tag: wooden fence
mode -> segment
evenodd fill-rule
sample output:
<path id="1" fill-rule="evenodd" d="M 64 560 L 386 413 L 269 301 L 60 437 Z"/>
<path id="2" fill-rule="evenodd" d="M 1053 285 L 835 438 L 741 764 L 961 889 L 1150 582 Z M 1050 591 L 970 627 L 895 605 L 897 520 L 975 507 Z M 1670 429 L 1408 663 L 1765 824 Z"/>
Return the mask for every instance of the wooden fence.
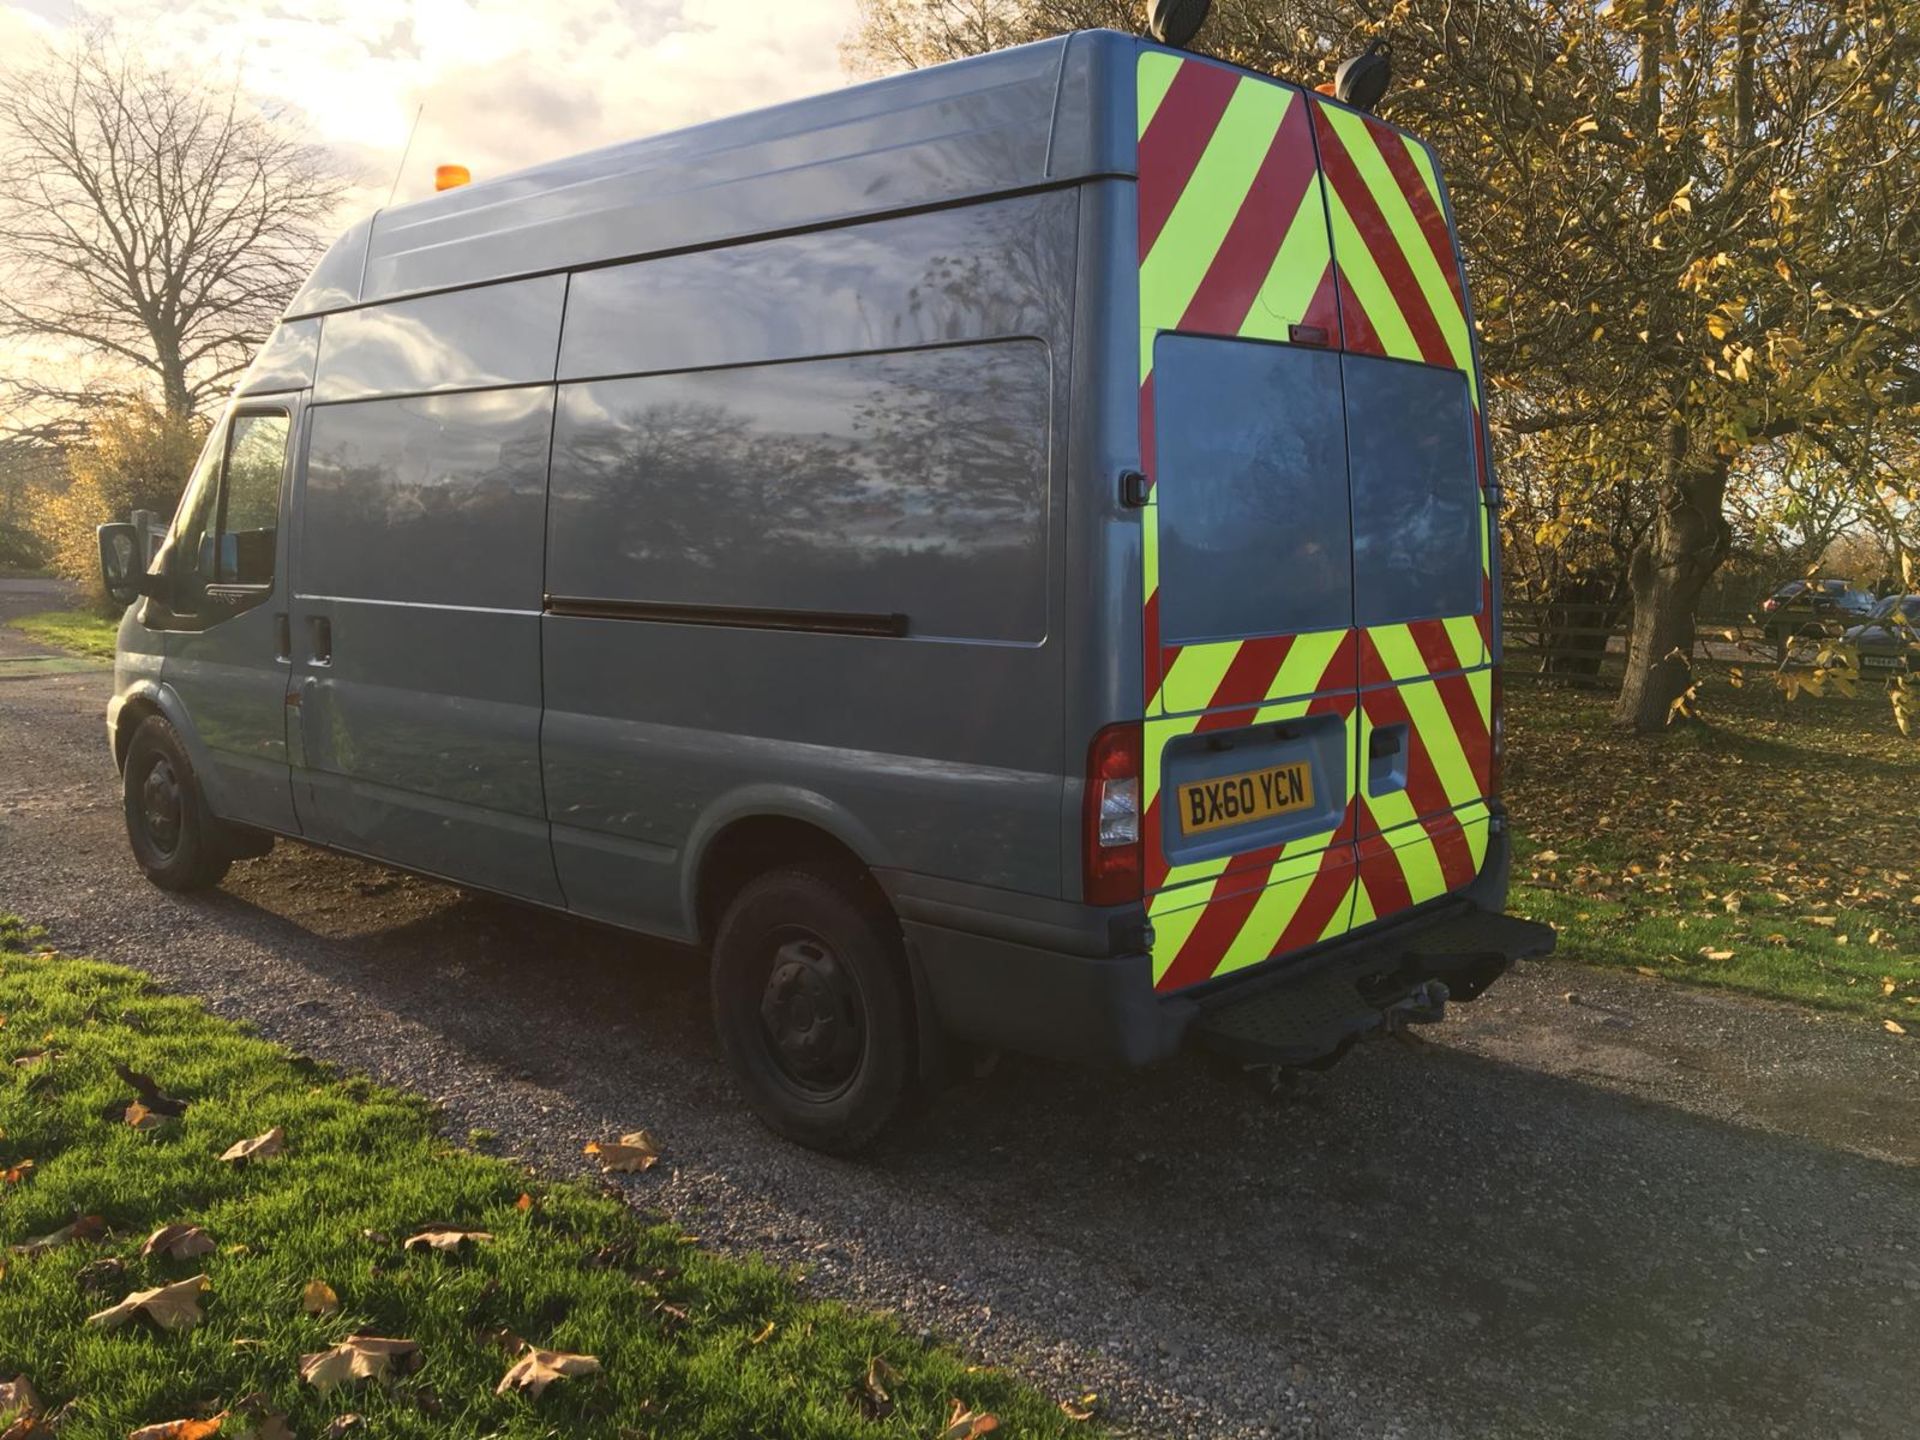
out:
<path id="1" fill-rule="evenodd" d="M 1512 602 L 1503 608 L 1504 677 L 1514 681 L 1538 681 L 1590 688 L 1617 688 L 1624 668 L 1631 611 L 1609 625 L 1603 606 Z M 1775 663 L 1780 655 L 1778 634 L 1752 616 L 1704 617 L 1697 618 L 1693 658 L 1766 665 Z M 1790 623 L 1802 626 L 1813 624 L 1803 616 Z M 1843 626 L 1830 622 L 1831 633 L 1837 637 Z"/>

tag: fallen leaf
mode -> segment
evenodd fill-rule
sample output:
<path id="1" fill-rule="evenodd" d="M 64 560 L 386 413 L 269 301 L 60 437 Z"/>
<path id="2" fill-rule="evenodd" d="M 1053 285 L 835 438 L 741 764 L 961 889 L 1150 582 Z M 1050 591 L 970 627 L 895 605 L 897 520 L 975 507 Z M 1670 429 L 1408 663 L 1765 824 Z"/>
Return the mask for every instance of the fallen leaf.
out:
<path id="1" fill-rule="evenodd" d="M 522 1355 L 506 1373 L 496 1389 L 497 1396 L 514 1389 L 526 1391 L 530 1398 L 537 1399 L 547 1386 L 557 1379 L 598 1373 L 601 1367 L 597 1357 L 539 1349 L 529 1344 Z"/>
<path id="2" fill-rule="evenodd" d="M 458 1251 L 467 1243 L 484 1243 L 493 1240 L 491 1233 L 480 1231 L 466 1231 L 451 1227 L 434 1225 L 426 1227 L 406 1241 L 403 1249 L 428 1248 L 444 1252 Z"/>
<path id="3" fill-rule="evenodd" d="M 116 1305 L 87 1317 L 86 1324 L 115 1328 L 137 1314 L 144 1314 L 156 1325 L 165 1330 L 189 1329 L 203 1318 L 198 1299 L 201 1292 L 209 1287 L 205 1275 L 197 1275 L 172 1284 L 134 1293 Z"/>
<path id="4" fill-rule="evenodd" d="M 1540 852 L 1533 857 L 1533 863 L 1548 864 L 1557 861 L 1560 857 L 1557 851 L 1551 850 L 1546 850 Z"/>
<path id="5" fill-rule="evenodd" d="M 272 1409 L 265 1394 L 253 1394 L 235 1404 L 220 1432 L 228 1440 L 295 1440 L 294 1434 L 288 1425 L 284 1414 Z"/>
<path id="6" fill-rule="evenodd" d="M 1908 1033 L 1905 1027 L 1895 1020 L 1887 1019 L 1883 1021 L 1884 1028 L 1890 1033 L 1898 1035 L 1904 1035 Z"/>
<path id="7" fill-rule="evenodd" d="M 1699 953 L 1705 958 L 1711 961 L 1725 961 L 1734 958 L 1735 951 L 1729 950 L 1719 950 L 1703 946 Z"/>
<path id="8" fill-rule="evenodd" d="M 8 1426 L 3 1435 L 27 1435 L 37 1428 L 33 1422 L 42 1414 L 42 1403 L 26 1375 L 18 1375 L 12 1381 L 0 1382 L 0 1423 Z"/>
<path id="9" fill-rule="evenodd" d="M 11 1167 L 0 1172 L 0 1181 L 9 1184 L 18 1184 L 30 1176 L 36 1165 L 32 1159 L 23 1159 Z"/>
<path id="10" fill-rule="evenodd" d="M 57 1230 L 10 1247 L 16 1253 L 27 1255 L 39 1254 L 69 1243 L 95 1239 L 104 1234 L 105 1226 L 101 1216 L 95 1215 L 76 1216 L 73 1221 Z"/>
<path id="11" fill-rule="evenodd" d="M 185 1419 L 149 1425 L 130 1432 L 127 1440 L 206 1440 L 220 1434 L 228 1413 L 224 1411 L 203 1420 Z"/>
<path id="12" fill-rule="evenodd" d="M 349 1412 L 335 1418 L 322 1432 L 323 1440 L 333 1440 L 364 1424 L 364 1417 L 355 1412 Z"/>
<path id="13" fill-rule="evenodd" d="M 158 1252 L 174 1259 L 188 1259 L 214 1252 L 216 1245 L 200 1226 L 176 1222 L 162 1227 L 151 1234 L 141 1247 L 140 1256 L 146 1257 Z"/>
<path id="14" fill-rule="evenodd" d="M 309 1282 L 302 1290 L 302 1308 L 307 1314 L 324 1315 L 336 1312 L 341 1307 L 336 1292 L 323 1280 L 316 1279 Z"/>
<path id="15" fill-rule="evenodd" d="M 1839 917 L 1831 916 L 1809 915 L 1802 917 L 1806 923 L 1826 927 L 1834 927 L 1837 923 Z"/>
<path id="16" fill-rule="evenodd" d="M 148 1110 L 165 1117 L 177 1117 L 184 1114 L 188 1103 L 161 1091 L 152 1077 L 132 1070 L 116 1061 L 113 1068 L 121 1080 L 135 1089 L 139 1101 Z"/>
<path id="17" fill-rule="evenodd" d="M 237 1163 L 266 1158 L 280 1153 L 284 1149 L 285 1135 L 283 1128 L 276 1126 L 261 1135 L 235 1143 L 219 1157 L 222 1161 Z"/>
<path id="18" fill-rule="evenodd" d="M 534 1203 L 530 1194 L 526 1192 L 521 1192 L 515 1204 L 516 1210 L 523 1212 L 531 1211 Z"/>
<path id="19" fill-rule="evenodd" d="M 897 1378 L 897 1371 L 883 1357 L 871 1357 L 860 1388 L 849 1391 L 849 1396 L 867 1420 L 876 1422 L 887 1418 L 894 1410 L 894 1403 L 886 1386 Z"/>
<path id="20" fill-rule="evenodd" d="M 153 1111 L 143 1104 L 137 1101 L 125 1107 L 123 1117 L 126 1124 L 137 1131 L 149 1131 L 160 1128 L 166 1123 L 167 1117 Z"/>
<path id="21" fill-rule="evenodd" d="M 997 1429 L 999 1425 L 997 1417 L 990 1413 L 970 1411 L 961 1401 L 956 1399 L 951 1402 L 952 1408 L 946 1426 L 940 1434 L 939 1440 L 972 1440 Z"/>
<path id="22" fill-rule="evenodd" d="M 771 1338 L 776 1329 L 776 1322 L 769 1320 L 750 1340 L 750 1345 L 757 1346 Z"/>
<path id="23" fill-rule="evenodd" d="M 1096 1412 L 1098 1397 L 1097 1392 L 1088 1391 L 1076 1398 L 1061 1401 L 1059 1407 L 1061 1411 L 1071 1422 L 1082 1423 L 1092 1420 Z"/>
<path id="24" fill-rule="evenodd" d="M 1656 968 L 1645 966 L 1634 966 L 1636 973 L 1649 978 L 1661 978 L 1661 972 Z"/>
<path id="25" fill-rule="evenodd" d="M 589 1142 L 582 1153 L 598 1158 L 604 1173 L 632 1173 L 645 1171 L 653 1167 L 659 1159 L 657 1145 L 648 1131 L 640 1130 L 622 1135 L 617 1142 Z"/>
<path id="26" fill-rule="evenodd" d="M 358 1335 L 352 1335 L 331 1349 L 301 1356 L 300 1378 L 324 1393 L 340 1385 L 373 1379 L 386 1380 L 390 1374 L 411 1369 L 417 1363 L 418 1343 L 410 1340 Z"/>

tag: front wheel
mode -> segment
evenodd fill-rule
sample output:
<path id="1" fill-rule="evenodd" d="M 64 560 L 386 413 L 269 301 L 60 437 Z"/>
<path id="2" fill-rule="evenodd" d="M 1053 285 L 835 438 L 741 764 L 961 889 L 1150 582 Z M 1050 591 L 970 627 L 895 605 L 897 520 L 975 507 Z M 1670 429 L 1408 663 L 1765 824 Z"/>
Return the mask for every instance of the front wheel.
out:
<path id="1" fill-rule="evenodd" d="M 152 882 L 175 892 L 202 889 L 218 884 L 232 863 L 229 853 L 220 843 L 219 823 L 207 812 L 190 760 L 173 727 L 163 716 L 151 715 L 140 723 L 129 745 L 123 777 L 123 801 L 130 844 L 138 864 Z"/>
<path id="2" fill-rule="evenodd" d="M 910 1099 L 914 1084 L 913 1009 L 899 927 L 883 905 L 835 876 L 804 869 L 782 869 L 749 882 L 726 910 L 712 951 L 712 994 L 716 1026 L 724 1052 L 753 1109 L 770 1128 L 796 1143 L 831 1153 L 851 1153 L 874 1139 Z"/>

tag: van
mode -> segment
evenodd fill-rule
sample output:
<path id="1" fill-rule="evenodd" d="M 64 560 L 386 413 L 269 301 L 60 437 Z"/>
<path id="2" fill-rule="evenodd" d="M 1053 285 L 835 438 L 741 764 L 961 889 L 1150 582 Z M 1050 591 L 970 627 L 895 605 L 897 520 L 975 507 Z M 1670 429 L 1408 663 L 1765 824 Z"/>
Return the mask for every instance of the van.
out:
<path id="1" fill-rule="evenodd" d="M 746 1099 L 782 1135 L 830 1151 L 864 1144 L 955 1056 L 980 1047 L 1139 1067 L 1199 1041 L 1246 1065 L 1306 1065 L 1475 995 L 1552 931 L 1502 914 L 1510 859 L 1500 780 L 1498 545 L 1473 329 L 1446 195 L 1430 150 L 1368 114 L 1271 78 L 1115 33 L 1084 32 L 579 156 L 381 212 L 346 232 L 319 263 L 231 397 L 150 565 L 127 526 L 102 531 L 108 578 L 128 601 L 107 724 L 136 861 L 162 887 L 195 889 L 284 836 L 710 951 L 714 1021 Z"/>

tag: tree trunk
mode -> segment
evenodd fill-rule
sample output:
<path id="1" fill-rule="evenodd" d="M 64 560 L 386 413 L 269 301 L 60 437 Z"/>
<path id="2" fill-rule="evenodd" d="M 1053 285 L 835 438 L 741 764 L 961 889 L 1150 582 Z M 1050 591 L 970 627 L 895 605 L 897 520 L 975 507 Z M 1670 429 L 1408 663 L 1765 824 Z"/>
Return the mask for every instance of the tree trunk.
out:
<path id="1" fill-rule="evenodd" d="M 1687 428 L 1677 421 L 1669 426 L 1658 509 L 1651 531 L 1632 556 L 1629 575 L 1634 604 L 1625 675 L 1613 715 L 1616 724 L 1644 733 L 1662 730 L 1668 724 L 1674 701 L 1690 687 L 1696 604 L 1706 584 L 1725 557 L 1730 541 L 1730 528 L 1721 512 L 1728 473 L 1725 461 L 1710 462 L 1704 467 L 1687 465 Z"/>

